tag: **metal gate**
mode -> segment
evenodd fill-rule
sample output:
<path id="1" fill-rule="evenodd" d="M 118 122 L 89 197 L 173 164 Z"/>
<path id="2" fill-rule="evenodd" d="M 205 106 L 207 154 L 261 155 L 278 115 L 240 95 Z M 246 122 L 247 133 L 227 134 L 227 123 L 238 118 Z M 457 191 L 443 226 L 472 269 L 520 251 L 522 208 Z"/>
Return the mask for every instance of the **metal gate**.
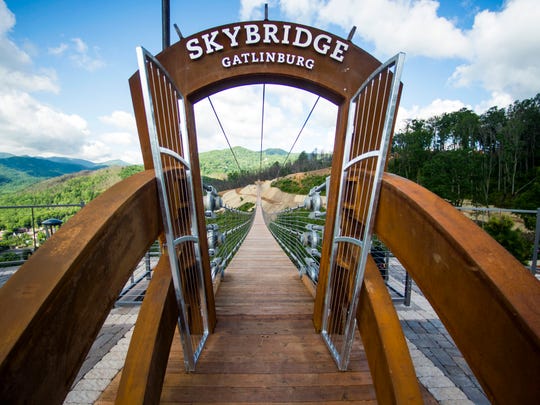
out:
<path id="1" fill-rule="evenodd" d="M 184 98 L 162 65 L 145 48 L 139 47 L 137 51 L 140 77 L 154 167 L 156 175 L 164 228 L 166 251 L 169 259 L 179 313 L 178 325 L 182 342 L 186 371 L 193 371 L 208 334 L 208 316 L 199 242 L 199 231 L 197 227 L 196 213 L 189 157 L 189 143 L 187 135 Z"/>
<path id="2" fill-rule="evenodd" d="M 400 53 L 378 68 L 360 88 L 352 99 L 349 108 L 349 116 L 339 192 L 336 221 L 333 235 L 332 248 L 323 316 L 322 335 L 340 370 L 346 370 L 349 362 L 356 324 L 356 312 L 368 254 L 370 250 L 373 224 L 377 205 L 381 181 L 393 127 L 399 93 L 404 54 Z"/>

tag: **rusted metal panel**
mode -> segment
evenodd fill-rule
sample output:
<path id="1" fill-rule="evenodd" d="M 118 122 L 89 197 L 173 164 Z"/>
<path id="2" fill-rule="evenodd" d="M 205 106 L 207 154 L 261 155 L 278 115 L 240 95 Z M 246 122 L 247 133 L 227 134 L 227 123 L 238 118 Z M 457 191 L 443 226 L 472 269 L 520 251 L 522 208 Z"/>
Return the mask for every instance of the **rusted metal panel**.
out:
<path id="1" fill-rule="evenodd" d="M 345 149 L 345 142 L 349 109 L 349 103 L 346 103 L 338 109 L 338 115 L 331 172 L 330 190 L 327 190 L 327 194 L 337 196 L 339 192 L 340 178 Z M 328 273 L 330 265 L 330 260 L 322 261 L 321 259 L 314 308 L 313 321 L 315 329 L 320 332 L 322 328 L 322 317 L 325 297 L 325 293 L 327 286 Z M 325 229 L 334 229 L 336 220 L 336 214 L 338 202 L 338 198 L 329 198 L 327 204 L 327 213 L 325 225 Z M 323 236 L 323 240 L 321 253 L 322 257 L 330 258 L 332 249 L 331 236 L 331 232 L 325 232 Z"/>
<path id="2" fill-rule="evenodd" d="M 160 61 L 173 76 L 181 91 L 194 102 L 217 91 L 243 84 L 266 83 L 274 83 L 285 84 L 311 91 L 338 103 L 342 100 L 350 98 L 365 80 L 380 64 L 375 58 L 350 42 L 322 30 L 298 24 L 273 21 L 251 21 L 217 27 L 195 34 L 176 43 L 157 56 Z"/>
<path id="3" fill-rule="evenodd" d="M 145 109 L 139 72 L 137 71 L 131 78 L 129 81 L 132 101 L 136 123 L 144 166 L 147 171 L 154 168 L 150 144 L 149 130 L 148 130 L 146 113 Z"/>
<path id="4" fill-rule="evenodd" d="M 333 247 L 330 257 L 322 255 L 321 262 L 330 261 L 328 275 L 319 275 L 319 279 L 328 277 L 323 316 L 322 335 L 340 369 L 346 370 L 354 336 L 355 316 L 371 242 L 371 237 L 381 181 L 389 146 L 398 96 L 400 89 L 400 79 L 403 65 L 404 55 L 399 53 L 373 72 L 357 91 L 351 103 L 343 163 L 339 175 L 332 178 L 331 182 L 339 184 L 338 203 L 336 214 L 338 219 L 333 229 L 326 229 L 322 245 L 330 243 Z"/>
<path id="5" fill-rule="evenodd" d="M 177 322 L 178 314 L 171 273 L 167 257 L 162 256 L 156 268 L 139 313 L 124 366 L 115 403 L 131 405 L 138 404 L 154 404 L 159 402 L 170 350 Z"/>
<path id="6" fill-rule="evenodd" d="M 206 237 L 201 237 L 199 241 L 201 253 L 201 261 L 203 268 L 203 274 L 206 293 L 208 317 L 208 326 L 211 333 L 215 327 L 216 323 L 215 301 L 213 289 L 211 271 L 208 245 L 208 241 Z M 200 171 L 199 157 L 194 113 L 192 104 L 185 102 L 188 136 L 190 144 L 190 157 L 192 166 L 198 169 L 192 171 L 193 184 L 202 184 L 202 179 Z M 196 212 L 204 213 L 204 203 L 202 187 L 194 187 L 193 191 L 196 210 Z M 206 221 L 204 215 L 197 216 L 197 222 L 198 229 L 206 230 Z"/>
<path id="7" fill-rule="evenodd" d="M 399 177 L 386 174 L 381 192 L 380 208 L 375 225 L 376 233 L 391 250 L 405 267 L 436 311 L 481 384 L 490 400 L 496 403 L 537 403 L 540 399 L 540 385 L 538 381 L 540 370 L 540 283 L 515 259 L 485 232 L 450 205 L 429 191 L 414 183 Z"/>
<path id="8" fill-rule="evenodd" d="M 133 269 L 160 232 L 159 210 L 154 173 L 148 171 L 133 176 L 115 185 L 90 203 L 68 222 L 18 270 L 0 290 L 0 329 L 2 333 L 0 344 L 0 402 L 35 403 L 60 403 L 65 397 L 101 326 Z"/>

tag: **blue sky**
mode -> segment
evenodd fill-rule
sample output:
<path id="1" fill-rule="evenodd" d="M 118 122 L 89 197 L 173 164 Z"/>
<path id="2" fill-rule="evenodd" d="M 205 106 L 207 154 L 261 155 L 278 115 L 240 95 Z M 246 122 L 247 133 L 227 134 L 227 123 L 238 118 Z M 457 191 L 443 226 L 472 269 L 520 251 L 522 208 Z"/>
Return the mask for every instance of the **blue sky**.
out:
<path id="1" fill-rule="evenodd" d="M 77 157 L 99 162 L 114 159 L 137 163 L 141 161 L 127 80 L 136 69 L 135 46 L 142 45 L 155 54 L 161 50 L 161 1 L 105 0 L 0 0 L 0 151 L 20 155 Z M 399 114 L 400 124 L 411 118 L 424 118 L 465 107 L 481 112 L 494 105 L 505 107 L 514 100 L 532 97 L 540 91 L 540 10 L 536 0 L 491 1 L 377 0 L 268 0 L 270 19 L 304 23 L 346 37 L 354 24 L 358 27 L 353 42 L 382 61 L 402 50 L 407 54 L 403 79 L 405 86 Z M 316 97 L 311 94 L 278 86 L 267 86 L 264 147 L 290 148 Z M 210 27 L 262 17 L 265 1 L 171 1 L 171 21 L 178 24 L 185 37 Z M 260 140 L 261 86 L 250 86 L 227 91 L 212 98 L 232 144 L 258 149 Z M 335 108 L 330 103 L 319 102 L 294 151 L 332 148 Z M 204 99 L 196 108 L 200 150 L 226 148 L 226 143 L 207 103 Z M 174 43 L 177 39 L 175 32 L 170 35 Z"/>

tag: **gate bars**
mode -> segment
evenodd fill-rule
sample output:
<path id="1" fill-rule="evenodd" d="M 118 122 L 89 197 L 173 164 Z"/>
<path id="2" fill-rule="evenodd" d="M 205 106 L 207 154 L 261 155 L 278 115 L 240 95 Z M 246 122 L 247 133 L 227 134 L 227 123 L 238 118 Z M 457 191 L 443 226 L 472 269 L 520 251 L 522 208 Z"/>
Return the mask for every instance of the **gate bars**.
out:
<path id="1" fill-rule="evenodd" d="M 178 325 L 182 342 L 186 371 L 194 371 L 196 363 L 209 333 L 207 309 L 198 233 L 189 154 L 189 142 L 187 136 L 184 98 L 162 65 L 145 48 L 137 47 L 137 54 L 153 162 L 156 175 L 166 242 L 166 253 L 168 254 L 179 312 Z"/>
<path id="2" fill-rule="evenodd" d="M 322 335 L 339 369 L 346 370 L 349 362 L 356 324 L 356 313 L 368 255 L 370 251 L 371 239 L 381 182 L 393 127 L 400 87 L 400 80 L 403 67 L 404 53 L 399 53 L 377 69 L 360 88 L 352 99 L 350 105 L 347 132 L 338 201 L 337 216 L 333 233 L 332 249 L 323 316 Z"/>

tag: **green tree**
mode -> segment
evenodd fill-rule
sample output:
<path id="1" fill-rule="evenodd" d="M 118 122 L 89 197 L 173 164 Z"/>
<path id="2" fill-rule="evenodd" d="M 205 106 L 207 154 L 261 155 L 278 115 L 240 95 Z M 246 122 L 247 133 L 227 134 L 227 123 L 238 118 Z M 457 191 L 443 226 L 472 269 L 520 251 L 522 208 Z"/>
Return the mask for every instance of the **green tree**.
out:
<path id="1" fill-rule="evenodd" d="M 419 178 L 419 183 L 456 206 L 461 206 L 465 198 L 474 198 L 477 180 L 475 166 L 478 166 L 478 154 L 470 150 L 459 150 L 441 151 L 434 153 L 432 158 L 423 164 Z"/>
<path id="2" fill-rule="evenodd" d="M 481 157 L 480 162 L 480 187 L 482 198 L 482 203 L 488 207 L 490 200 L 491 186 L 494 181 L 494 175 L 498 177 L 497 183 L 500 183 L 501 170 L 495 173 L 501 158 L 500 149 L 500 144 L 498 140 L 507 120 L 504 109 L 493 107 L 480 117 L 480 127 L 477 140 L 479 153 Z"/>
<path id="3" fill-rule="evenodd" d="M 431 155 L 430 148 L 432 144 L 434 133 L 433 129 L 427 121 L 423 120 L 412 120 L 407 126 L 404 132 L 399 133 L 394 136 L 393 141 L 392 155 L 388 166 L 390 171 L 417 182 L 423 164 L 428 160 Z"/>
<path id="4" fill-rule="evenodd" d="M 498 217 L 492 217 L 484 227 L 485 230 L 498 242 L 504 247 L 521 262 L 525 264 L 527 260 L 531 258 L 531 245 L 519 230 L 514 229 L 514 224 L 511 218 L 507 216 L 502 216 Z"/>

